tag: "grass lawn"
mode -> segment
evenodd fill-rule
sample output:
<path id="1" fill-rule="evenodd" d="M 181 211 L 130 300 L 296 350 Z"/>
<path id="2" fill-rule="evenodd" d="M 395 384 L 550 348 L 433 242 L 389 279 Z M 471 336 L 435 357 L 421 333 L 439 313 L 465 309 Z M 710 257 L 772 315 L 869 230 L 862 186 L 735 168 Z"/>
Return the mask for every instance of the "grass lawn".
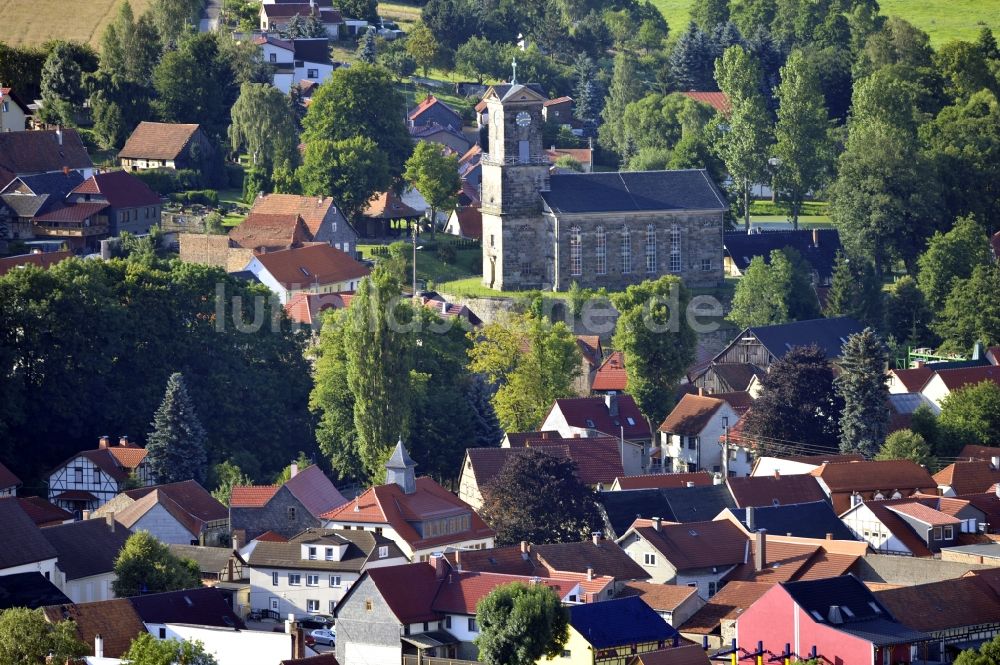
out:
<path id="1" fill-rule="evenodd" d="M 10 45 L 38 45 L 50 39 L 59 39 L 83 42 L 97 47 L 105 27 L 115 17 L 120 0 L 0 0 L 0 40 Z M 134 15 L 138 16 L 145 12 L 153 0 L 131 0 Z"/>
<path id="2" fill-rule="evenodd" d="M 786 215 L 751 215 L 751 224 L 767 224 L 769 228 L 786 228 L 791 229 L 791 223 Z M 823 215 L 799 215 L 799 222 L 800 228 L 836 228 L 829 216 Z M 742 226 L 742 221 L 740 220 L 739 226 Z"/>
<path id="3" fill-rule="evenodd" d="M 690 16 L 690 8 L 694 0 L 651 0 L 653 5 L 657 7 L 667 20 L 668 26 L 672 33 L 681 32 L 685 29 L 688 24 Z"/>
<path id="4" fill-rule="evenodd" d="M 456 249 L 454 261 L 446 263 L 439 258 L 436 251 L 429 248 L 417 251 L 417 278 L 426 282 L 433 282 L 436 289 L 442 282 L 450 282 L 481 274 L 481 248 Z M 378 260 L 383 257 L 372 255 L 372 249 L 381 245 L 358 244 L 357 248 L 364 258 Z M 439 233 L 434 242 L 441 243 L 451 243 L 456 241 L 453 237 Z M 431 242 L 429 236 L 421 236 L 423 241 Z"/>

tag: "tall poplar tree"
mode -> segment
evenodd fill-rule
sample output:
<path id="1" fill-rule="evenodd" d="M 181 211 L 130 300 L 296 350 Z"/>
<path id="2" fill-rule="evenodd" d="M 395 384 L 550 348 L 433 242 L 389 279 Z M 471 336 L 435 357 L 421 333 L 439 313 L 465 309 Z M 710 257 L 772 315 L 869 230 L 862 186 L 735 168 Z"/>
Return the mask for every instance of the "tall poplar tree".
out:
<path id="1" fill-rule="evenodd" d="M 875 455 L 882 447 L 888 434 L 889 414 L 888 389 L 886 372 L 887 362 L 886 348 L 881 338 L 869 327 L 861 332 L 851 335 L 844 345 L 840 364 L 842 371 L 835 381 L 837 391 L 843 400 L 843 408 L 840 419 L 840 448 L 843 453 L 859 453 L 869 458 Z"/>
<path id="2" fill-rule="evenodd" d="M 152 424 L 153 430 L 147 437 L 147 459 L 152 473 L 158 483 L 163 484 L 193 479 L 203 484 L 207 473 L 206 434 L 198 417 L 181 373 L 173 373 L 168 380 L 164 398 L 154 417 Z"/>

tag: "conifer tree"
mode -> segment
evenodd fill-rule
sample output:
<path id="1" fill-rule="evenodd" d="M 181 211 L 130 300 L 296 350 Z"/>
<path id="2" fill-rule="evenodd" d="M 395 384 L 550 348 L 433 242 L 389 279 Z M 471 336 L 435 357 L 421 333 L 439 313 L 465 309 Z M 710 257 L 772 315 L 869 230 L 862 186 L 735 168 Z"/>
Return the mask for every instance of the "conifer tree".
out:
<path id="1" fill-rule="evenodd" d="M 881 449 L 887 437 L 889 420 L 888 401 L 889 392 L 886 380 L 887 353 L 883 341 L 870 327 L 861 332 L 850 336 L 843 348 L 841 364 L 842 372 L 835 380 L 836 388 L 844 403 L 840 418 L 841 436 L 840 448 L 845 453 L 860 453 L 867 457 L 872 457 Z"/>
<path id="2" fill-rule="evenodd" d="M 164 399 L 154 415 L 153 430 L 147 437 L 147 457 L 152 474 L 158 483 L 170 483 L 193 479 L 200 483 L 204 482 L 207 470 L 206 433 L 196 413 L 181 373 L 173 373 L 168 380 Z"/>
<path id="3" fill-rule="evenodd" d="M 838 252 L 835 263 L 830 290 L 827 297 L 824 315 L 828 317 L 850 316 L 869 326 L 880 327 L 882 320 L 882 295 L 880 286 L 875 277 L 873 264 L 860 258 L 852 259 L 842 252 Z"/>
<path id="4" fill-rule="evenodd" d="M 715 49 L 710 37 L 692 21 L 686 32 L 681 35 L 669 57 L 668 64 L 672 85 L 676 90 L 685 91 L 691 90 L 704 91 L 717 89 L 713 73 L 713 64 L 715 60 Z"/>
<path id="5" fill-rule="evenodd" d="M 364 36 L 358 50 L 358 60 L 367 64 L 372 65 L 376 64 L 377 52 L 375 37 L 375 31 L 374 27 L 369 27 Z"/>

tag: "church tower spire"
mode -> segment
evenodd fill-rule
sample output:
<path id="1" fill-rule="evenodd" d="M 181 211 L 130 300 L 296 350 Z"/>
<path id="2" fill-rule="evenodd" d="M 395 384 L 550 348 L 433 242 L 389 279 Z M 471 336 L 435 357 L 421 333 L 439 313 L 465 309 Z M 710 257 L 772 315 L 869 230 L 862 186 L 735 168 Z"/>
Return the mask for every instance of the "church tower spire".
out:
<path id="1" fill-rule="evenodd" d="M 387 484 L 396 484 L 400 486 L 406 494 L 411 494 L 415 493 L 415 468 L 417 464 L 411 459 L 401 439 L 400 439 L 397 444 L 392 455 L 386 464 L 386 480 Z"/>

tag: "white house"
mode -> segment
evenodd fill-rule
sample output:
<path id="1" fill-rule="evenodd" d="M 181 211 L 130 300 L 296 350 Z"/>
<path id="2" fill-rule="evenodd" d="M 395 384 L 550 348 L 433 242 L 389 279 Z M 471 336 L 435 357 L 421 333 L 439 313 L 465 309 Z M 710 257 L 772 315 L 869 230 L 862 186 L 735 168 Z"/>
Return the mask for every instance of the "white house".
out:
<path id="1" fill-rule="evenodd" d="M 17 132 L 24 131 L 26 127 L 26 118 L 30 115 L 30 111 L 28 107 L 14 92 L 10 87 L 0 87 L 0 133 L 5 132 Z"/>
<path id="2" fill-rule="evenodd" d="M 41 533 L 57 552 L 58 560 L 52 582 L 75 603 L 79 603 L 108 600 L 115 597 L 111 587 L 116 578 L 114 571 L 115 562 L 126 541 L 132 532 L 109 518 L 105 520 L 92 519 L 43 528 Z"/>
<path id="3" fill-rule="evenodd" d="M 933 376 L 926 381 L 920 392 L 930 403 L 932 409 L 936 412 L 940 412 L 940 408 L 943 401 L 948 395 L 957 390 L 986 381 L 992 381 L 1000 386 L 1000 367 L 991 365 L 984 366 L 938 370 Z"/>
<path id="4" fill-rule="evenodd" d="M 557 399 L 539 429 L 543 431 L 556 431 L 565 438 L 579 437 L 584 438 L 609 436 L 619 438 L 623 443 L 621 454 L 623 470 L 626 475 L 636 475 L 647 471 L 651 442 L 649 423 L 641 414 L 633 398 L 628 395 L 609 394 L 595 397 Z"/>
<path id="5" fill-rule="evenodd" d="M 266 609 L 277 612 L 281 615 L 333 614 L 337 603 L 366 569 L 407 563 L 407 558 L 391 540 L 370 531 L 310 529 L 285 542 L 258 541 L 249 555 L 247 563 L 250 581 L 250 608 L 256 610 Z"/>
<path id="6" fill-rule="evenodd" d="M 117 445 L 111 445 L 107 436 L 101 436 L 98 449 L 80 452 L 55 467 L 48 475 L 48 499 L 54 504 L 80 516 L 84 510 L 94 510 L 113 498 L 124 489 L 126 482 L 133 478 L 141 486 L 152 485 L 152 477 L 145 462 L 146 452 L 145 448 L 129 442 L 127 437 L 121 437 Z"/>
<path id="7" fill-rule="evenodd" d="M 256 275 L 258 280 L 276 294 L 283 306 L 295 293 L 326 293 L 353 292 L 362 279 L 369 274 L 369 269 L 346 253 L 326 244 L 319 243 L 255 255 L 244 269 Z"/>
<path id="8" fill-rule="evenodd" d="M 746 449 L 733 443 L 728 446 L 728 459 L 723 460 L 722 450 L 725 445 L 725 435 L 728 429 L 735 425 L 740 416 L 725 399 L 699 394 L 685 394 L 660 426 L 659 431 L 663 470 L 669 472 L 693 472 L 700 471 L 721 472 L 725 469 L 729 476 L 745 476 L 750 474 L 752 466 L 752 454 Z"/>
<path id="9" fill-rule="evenodd" d="M 328 38 L 312 38 L 282 39 L 271 34 L 265 34 L 255 37 L 254 43 L 260 45 L 263 61 L 274 66 L 273 85 L 287 95 L 292 86 L 304 80 L 322 83 L 330 77 L 335 68 L 330 58 L 329 43 Z"/>
<path id="10" fill-rule="evenodd" d="M 329 38 L 335 40 L 339 38 L 340 30 L 344 23 L 343 17 L 339 11 L 332 8 L 330 0 L 312 1 L 308 2 L 291 2 L 265 3 L 261 5 L 259 16 L 260 30 L 264 32 L 280 32 L 285 30 L 293 16 L 299 16 L 304 19 L 312 15 L 316 16 L 325 29 Z"/>
<path id="11" fill-rule="evenodd" d="M 955 546 L 960 532 L 976 532 L 976 521 L 961 519 L 938 509 L 938 499 L 934 497 L 918 500 L 887 497 L 887 500 L 859 502 L 842 514 L 841 519 L 857 538 L 866 542 L 876 553 L 923 557 L 931 556 L 943 547 Z"/>

